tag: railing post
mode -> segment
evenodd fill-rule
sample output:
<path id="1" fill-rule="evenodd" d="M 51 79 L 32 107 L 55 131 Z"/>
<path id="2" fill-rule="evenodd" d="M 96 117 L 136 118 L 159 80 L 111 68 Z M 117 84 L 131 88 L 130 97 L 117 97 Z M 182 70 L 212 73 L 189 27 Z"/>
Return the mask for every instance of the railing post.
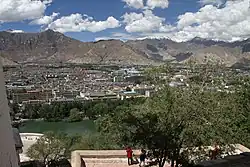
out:
<path id="1" fill-rule="evenodd" d="M 74 167 L 82 167 L 81 158 L 80 154 L 76 151 L 74 151 L 73 153 L 72 151 L 71 158 L 71 166 Z"/>

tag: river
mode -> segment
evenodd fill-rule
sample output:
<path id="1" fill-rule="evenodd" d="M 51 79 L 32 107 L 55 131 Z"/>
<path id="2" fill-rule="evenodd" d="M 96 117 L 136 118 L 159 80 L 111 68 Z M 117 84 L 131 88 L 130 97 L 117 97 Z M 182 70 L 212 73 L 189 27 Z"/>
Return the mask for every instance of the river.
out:
<path id="1" fill-rule="evenodd" d="M 69 135 L 73 135 L 80 134 L 80 135 L 84 134 L 95 133 L 96 131 L 96 127 L 94 121 L 90 120 L 84 120 L 80 122 L 69 123 L 71 122 L 54 122 L 36 121 L 29 121 L 25 122 L 23 126 L 20 127 L 20 132 L 23 133 L 43 133 L 49 131 L 59 132 L 63 132 Z"/>

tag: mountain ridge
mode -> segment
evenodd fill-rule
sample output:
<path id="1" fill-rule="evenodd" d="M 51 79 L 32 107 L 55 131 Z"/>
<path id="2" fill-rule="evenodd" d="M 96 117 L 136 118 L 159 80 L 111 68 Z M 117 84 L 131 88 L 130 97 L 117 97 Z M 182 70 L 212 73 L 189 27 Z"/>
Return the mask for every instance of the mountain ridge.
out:
<path id="1" fill-rule="evenodd" d="M 16 64 L 17 63 L 56 63 L 60 62 L 71 63 L 97 64 L 134 65 L 156 65 L 171 61 L 174 62 L 183 63 L 191 59 L 192 59 L 199 63 L 204 63 L 208 58 L 223 62 L 224 63 L 229 66 L 242 62 L 242 60 L 249 60 L 250 44 L 250 39 L 240 41 L 232 42 L 217 41 L 199 38 L 195 38 L 186 42 L 176 42 L 169 39 L 152 39 L 130 40 L 125 42 L 115 39 L 95 41 L 93 42 L 84 42 L 74 39 L 52 30 L 48 30 L 40 33 L 13 33 L 5 31 L 0 32 L 0 51 L 3 62 Z"/>

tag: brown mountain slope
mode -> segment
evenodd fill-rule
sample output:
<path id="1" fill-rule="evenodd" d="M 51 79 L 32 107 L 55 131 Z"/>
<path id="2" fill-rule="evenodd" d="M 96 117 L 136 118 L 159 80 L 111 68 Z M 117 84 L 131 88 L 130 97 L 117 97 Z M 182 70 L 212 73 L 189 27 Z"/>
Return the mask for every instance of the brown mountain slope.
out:
<path id="1" fill-rule="evenodd" d="M 123 42 L 116 40 L 93 42 L 83 42 L 67 37 L 60 33 L 49 30 L 44 32 L 38 33 L 18 33 L 0 32 L 0 49 L 3 54 L 8 55 L 8 58 L 14 61 L 21 63 L 31 63 L 29 62 L 44 63 L 68 62 L 75 63 L 83 63 L 106 64 L 155 64 L 154 60 L 149 59 L 145 57 L 141 54 L 139 54 Z"/>
<path id="2" fill-rule="evenodd" d="M 250 39 L 238 42 L 230 43 L 218 41 L 214 41 L 197 38 L 187 42 L 178 43 L 167 39 L 148 39 L 123 42 L 118 40 L 112 40 L 92 42 L 82 42 L 68 37 L 60 33 L 50 30 L 39 33 L 20 33 L 0 32 L 0 51 L 2 55 L 4 55 L 5 62 L 30 63 L 57 63 L 61 62 L 76 63 L 105 64 L 134 65 L 145 65 L 152 64 L 154 65 L 163 63 L 167 61 L 182 63 L 190 59 L 195 59 L 198 63 L 202 63 L 208 59 L 214 59 L 230 66 L 237 63 L 237 64 L 242 63 L 246 66 L 245 60 L 250 60 Z"/>
<path id="3" fill-rule="evenodd" d="M 117 40 L 109 40 L 105 41 L 101 41 L 88 43 L 83 43 L 80 46 L 79 51 L 83 47 L 87 48 L 81 53 L 83 54 L 75 54 L 74 58 L 70 60 L 68 60 L 68 62 L 77 63 L 108 64 L 116 64 L 137 65 L 153 64 L 157 63 L 153 61 L 144 56 L 144 55 L 137 52 L 127 45 L 121 41 Z"/>
<path id="4" fill-rule="evenodd" d="M 198 63 L 203 63 L 210 59 L 214 60 L 218 62 L 224 63 L 228 66 L 232 66 L 234 64 L 250 58 L 249 54 L 250 50 L 250 40 L 247 40 L 238 42 L 230 43 L 219 41 L 215 41 L 197 38 L 190 41 L 178 43 L 167 39 L 160 39 L 162 40 L 154 39 L 148 39 L 137 41 L 127 41 L 127 44 L 131 46 L 133 49 L 138 50 L 149 58 L 153 59 L 157 59 L 163 61 L 169 61 L 181 63 L 188 61 L 190 59 L 194 60 Z"/>

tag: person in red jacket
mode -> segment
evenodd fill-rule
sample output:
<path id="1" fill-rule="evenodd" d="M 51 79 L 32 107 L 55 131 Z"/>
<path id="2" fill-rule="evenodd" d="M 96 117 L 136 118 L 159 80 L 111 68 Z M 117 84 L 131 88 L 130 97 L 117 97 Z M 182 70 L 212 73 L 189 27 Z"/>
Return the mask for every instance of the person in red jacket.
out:
<path id="1" fill-rule="evenodd" d="M 127 147 L 126 149 L 128 161 L 128 164 L 129 166 L 132 165 L 133 159 L 132 158 L 133 152 L 131 148 L 132 147 Z"/>

